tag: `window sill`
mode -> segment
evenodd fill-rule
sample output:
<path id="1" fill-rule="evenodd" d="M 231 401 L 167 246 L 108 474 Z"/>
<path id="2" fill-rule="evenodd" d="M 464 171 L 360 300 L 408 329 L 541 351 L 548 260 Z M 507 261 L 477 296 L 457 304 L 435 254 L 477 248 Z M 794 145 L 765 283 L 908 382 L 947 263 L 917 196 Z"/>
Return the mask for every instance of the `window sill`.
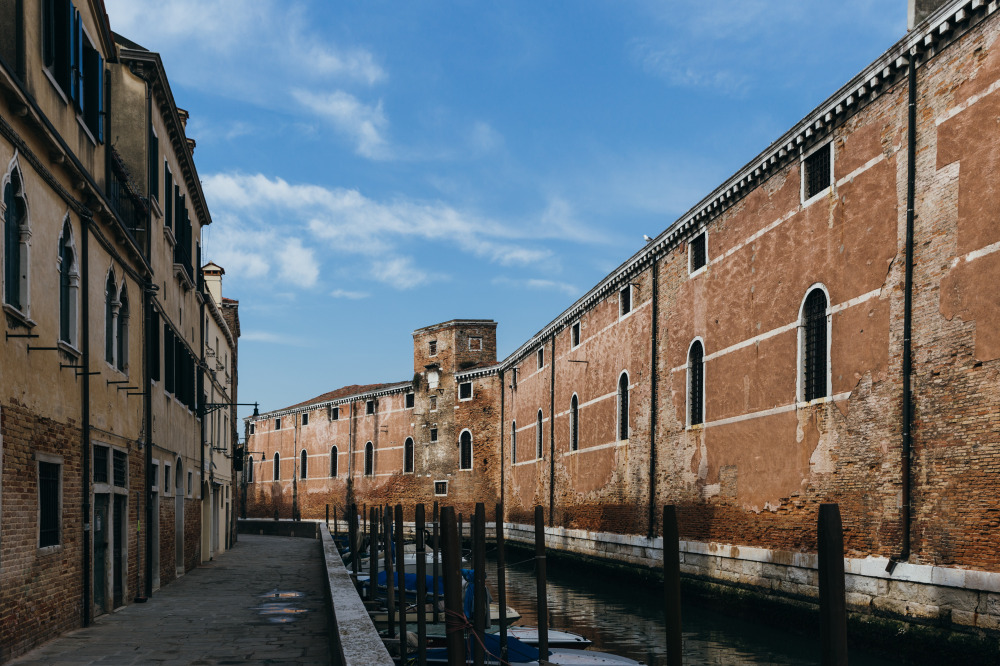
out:
<path id="1" fill-rule="evenodd" d="M 159 203 L 158 198 L 155 194 L 148 199 L 151 208 L 155 214 L 158 218 L 162 218 L 163 216 L 162 210 Z"/>
<path id="2" fill-rule="evenodd" d="M 63 544 L 56 544 L 50 546 L 38 547 L 36 552 L 38 556 L 45 556 L 54 554 L 59 553 L 63 550 Z"/>
<path id="3" fill-rule="evenodd" d="M 59 340 L 57 344 L 60 350 L 69 356 L 75 359 L 79 359 L 82 355 L 82 352 L 69 342 L 63 340 Z"/>
<path id="4" fill-rule="evenodd" d="M 707 271 L 708 264 L 706 261 L 706 264 L 694 271 L 689 271 L 689 278 L 693 278 Z"/>
<path id="5" fill-rule="evenodd" d="M 7 315 L 8 325 L 12 327 L 22 327 L 31 329 L 37 326 L 37 322 L 33 321 L 24 313 L 10 305 L 5 303 L 3 306 L 3 310 Z"/>
<path id="6" fill-rule="evenodd" d="M 57 95 L 60 97 L 64 104 L 69 104 L 69 100 L 61 86 L 56 80 L 50 69 L 47 67 L 43 67 L 43 73 L 52 85 Z"/>
<path id="7" fill-rule="evenodd" d="M 164 225 L 163 228 L 163 234 L 165 239 L 168 243 L 171 249 L 176 245 L 176 239 L 172 229 L 170 226 Z"/>
<path id="8" fill-rule="evenodd" d="M 175 277 L 177 277 L 185 291 L 188 291 L 194 288 L 194 285 L 187 273 L 183 265 L 175 262 L 173 265 Z"/>
<path id="9" fill-rule="evenodd" d="M 806 208 L 810 206 L 814 203 L 830 195 L 834 189 L 832 184 L 807 199 L 803 199 L 801 202 L 801 207 Z"/>
<path id="10" fill-rule="evenodd" d="M 90 129 L 81 115 L 77 112 L 76 119 L 78 124 L 92 144 L 95 148 L 98 144 L 98 142 L 93 135 Z"/>

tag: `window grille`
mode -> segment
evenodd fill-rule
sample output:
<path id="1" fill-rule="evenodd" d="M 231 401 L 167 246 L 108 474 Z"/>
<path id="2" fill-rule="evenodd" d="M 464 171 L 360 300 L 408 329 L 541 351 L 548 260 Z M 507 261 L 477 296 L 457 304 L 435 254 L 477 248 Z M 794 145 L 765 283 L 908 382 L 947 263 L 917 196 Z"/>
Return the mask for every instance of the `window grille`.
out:
<path id="1" fill-rule="evenodd" d="M 437 354 L 437 340 L 433 340 L 429 342 L 429 356 L 433 356 Z"/>
<path id="2" fill-rule="evenodd" d="M 123 488 L 127 487 L 127 481 L 128 461 L 126 453 L 117 450 L 113 452 L 113 468 L 114 486 Z"/>
<path id="3" fill-rule="evenodd" d="M 572 347 L 579 346 L 581 341 L 581 326 L 580 322 L 577 322 L 572 325 L 571 330 L 571 337 Z"/>
<path id="4" fill-rule="evenodd" d="M 372 400 L 368 400 L 366 403 L 366 414 L 371 415 L 375 413 L 375 402 Z"/>
<path id="5" fill-rule="evenodd" d="M 804 399 L 808 401 L 827 396 L 827 300 L 822 290 L 816 288 L 808 295 L 803 309 L 804 339 L 803 359 L 804 363 Z"/>
<path id="6" fill-rule="evenodd" d="M 703 406 L 704 390 L 704 350 L 701 341 L 696 341 L 692 344 L 689 354 L 688 383 L 689 425 L 698 425 L 704 422 Z"/>
<path id="7" fill-rule="evenodd" d="M 511 430 L 511 460 L 512 464 L 517 462 L 517 430 L 516 421 L 512 421 Z"/>
<path id="8" fill-rule="evenodd" d="M 94 446 L 93 453 L 94 458 L 93 463 L 93 475 L 94 483 L 108 483 L 109 479 L 108 468 L 108 458 L 109 448 L 102 446 Z"/>
<path id="9" fill-rule="evenodd" d="M 330 457 L 330 477 L 335 479 L 338 475 L 338 468 L 339 464 L 338 457 L 338 447 L 334 446 L 331 450 Z"/>
<path id="10" fill-rule="evenodd" d="M 629 378 L 627 373 L 622 373 L 619 379 L 618 386 L 618 406 L 619 410 L 618 417 L 618 440 L 623 441 L 629 439 Z"/>
<path id="11" fill-rule="evenodd" d="M 405 400 L 404 404 L 405 408 L 414 408 L 414 403 L 415 397 L 414 393 L 406 393 L 404 400 Z"/>
<path id="12" fill-rule="evenodd" d="M 435 496 L 447 496 L 448 483 L 447 481 L 434 481 L 434 490 Z"/>
<path id="13" fill-rule="evenodd" d="M 407 438 L 404 443 L 404 473 L 412 473 L 414 470 L 414 443 L 412 438 Z"/>
<path id="14" fill-rule="evenodd" d="M 619 294 L 620 312 L 620 316 L 624 316 L 630 312 L 632 308 L 631 289 L 630 283 L 620 290 Z"/>
<path id="15" fill-rule="evenodd" d="M 466 430 L 461 434 L 460 441 L 460 469 L 465 470 L 472 470 L 472 436 L 470 432 Z"/>
<path id="16" fill-rule="evenodd" d="M 464 400 L 471 399 L 473 394 L 471 382 L 464 382 L 459 385 L 459 396 L 460 400 Z"/>
<path id="17" fill-rule="evenodd" d="M 537 413 L 536 424 L 536 458 L 541 459 L 543 456 L 543 415 L 542 410 L 539 409 Z"/>
<path id="18" fill-rule="evenodd" d="M 438 441 L 438 432 L 437 428 L 431 428 L 430 431 L 430 442 L 434 442 Z"/>
<path id="19" fill-rule="evenodd" d="M 39 548 L 57 545 L 60 543 L 60 523 L 59 516 L 60 494 L 60 467 L 59 463 L 39 462 L 38 467 L 39 535 Z"/>
<path id="20" fill-rule="evenodd" d="M 804 160 L 805 164 L 805 175 L 806 179 L 805 196 L 807 200 L 820 193 L 831 185 L 831 159 L 830 144 L 828 143 L 817 150 Z"/>
<path id="21" fill-rule="evenodd" d="M 330 412 L 331 416 L 331 420 L 339 420 L 339 407 L 332 407 Z"/>
<path id="22" fill-rule="evenodd" d="M 690 258 L 690 272 L 696 272 L 707 264 L 707 239 L 706 234 L 702 232 L 692 239 L 689 244 Z"/>
<path id="23" fill-rule="evenodd" d="M 60 340 L 65 342 L 72 343 L 71 308 L 70 303 L 72 295 L 70 274 L 73 261 L 73 252 L 70 240 L 70 229 L 68 221 L 64 226 L 62 238 L 60 239 L 59 250 L 60 268 L 59 272 L 60 282 Z"/>
<path id="24" fill-rule="evenodd" d="M 544 366 L 544 349 L 537 349 L 537 369 L 542 369 Z"/>
<path id="25" fill-rule="evenodd" d="M 300 479 L 307 479 L 308 477 L 307 471 L 308 463 L 308 456 L 306 451 L 302 449 L 300 456 Z"/>
<path id="26" fill-rule="evenodd" d="M 365 476 L 374 476 L 374 454 L 372 442 L 367 442 L 365 448 Z"/>
<path id="27" fill-rule="evenodd" d="M 303 426 L 307 426 L 309 422 L 309 414 L 307 413 L 303 413 L 301 419 L 301 425 Z"/>
<path id="28" fill-rule="evenodd" d="M 571 399 L 570 414 L 570 451 L 577 451 L 579 447 L 579 410 L 578 397 L 574 394 Z"/>

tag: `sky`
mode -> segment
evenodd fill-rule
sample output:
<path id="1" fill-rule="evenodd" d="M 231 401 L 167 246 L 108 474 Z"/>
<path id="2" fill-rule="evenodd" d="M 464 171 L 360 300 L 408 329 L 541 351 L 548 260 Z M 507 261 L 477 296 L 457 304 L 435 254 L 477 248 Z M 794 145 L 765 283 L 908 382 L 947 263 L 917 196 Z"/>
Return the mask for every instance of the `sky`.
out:
<path id="1" fill-rule="evenodd" d="M 665 0 L 489 1 L 285 0 L 105 0 L 112 29 L 162 56 L 176 103 L 191 112 L 186 134 L 196 140 L 195 160 L 214 222 L 203 231 L 203 259 L 224 266 L 223 295 L 240 300 L 239 401 L 260 403 L 262 411 L 279 409 L 345 385 L 409 380 L 412 375 L 412 330 L 456 318 L 496 319 L 499 357 L 503 359 L 643 246 L 643 234 L 654 237 L 901 38 L 906 28 L 906 0 Z"/>

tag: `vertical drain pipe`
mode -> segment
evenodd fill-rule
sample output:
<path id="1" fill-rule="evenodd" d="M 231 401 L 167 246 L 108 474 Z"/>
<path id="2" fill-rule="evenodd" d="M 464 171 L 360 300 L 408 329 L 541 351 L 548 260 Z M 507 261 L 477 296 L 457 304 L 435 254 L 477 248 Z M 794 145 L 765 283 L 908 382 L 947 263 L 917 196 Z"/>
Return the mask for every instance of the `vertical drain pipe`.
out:
<path id="1" fill-rule="evenodd" d="M 551 343 L 550 398 L 550 463 L 549 496 L 549 526 L 554 526 L 555 505 L 554 507 L 555 495 L 555 446 L 554 431 L 555 413 L 554 408 L 555 398 L 554 394 L 555 388 L 555 331 L 551 336 Z"/>
<path id="2" fill-rule="evenodd" d="M 501 507 L 504 503 L 505 489 L 504 487 L 505 475 L 504 471 L 505 457 L 504 434 L 505 428 L 505 396 L 506 390 L 504 369 L 499 370 L 499 379 L 501 391 L 500 400 L 500 421 L 499 430 L 500 452 L 500 477 L 499 500 Z"/>
<path id="3" fill-rule="evenodd" d="M 651 540 L 655 535 L 656 497 L 656 474 L 657 460 L 656 451 L 657 394 L 658 334 L 658 270 L 659 258 L 654 256 L 651 271 L 652 288 L 651 293 L 651 351 L 650 399 L 649 454 L 649 502 L 647 535 Z"/>
<path id="4" fill-rule="evenodd" d="M 917 97 L 917 79 L 915 57 L 911 53 L 908 68 L 907 186 L 906 234 L 905 245 L 905 274 L 902 373 L 902 419 L 903 423 L 901 472 L 902 480 L 902 547 L 897 561 L 906 561 L 910 558 L 911 536 L 911 460 L 913 413 L 911 380 L 912 374 L 912 315 L 915 206 L 916 151 L 917 117 L 916 109 Z"/>
<path id="5" fill-rule="evenodd" d="M 90 551 L 91 545 L 90 462 L 90 386 L 89 353 L 90 347 L 89 328 L 89 239 L 91 218 L 81 215 L 82 236 L 81 259 L 82 287 L 81 319 L 82 331 L 81 335 L 83 364 L 82 401 L 82 453 L 83 533 L 83 626 L 88 627 L 91 623 L 92 593 L 91 584 L 91 564 Z"/>

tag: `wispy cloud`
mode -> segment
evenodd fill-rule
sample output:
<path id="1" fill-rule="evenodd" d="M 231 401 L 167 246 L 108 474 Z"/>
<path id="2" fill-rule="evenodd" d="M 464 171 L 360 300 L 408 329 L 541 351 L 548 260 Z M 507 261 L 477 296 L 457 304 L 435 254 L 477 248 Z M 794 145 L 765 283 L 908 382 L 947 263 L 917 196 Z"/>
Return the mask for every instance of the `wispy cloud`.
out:
<path id="1" fill-rule="evenodd" d="M 384 133 L 388 124 L 380 102 L 373 106 L 364 104 L 351 94 L 339 90 L 324 94 L 319 94 L 302 89 L 297 89 L 292 92 L 295 99 L 306 109 L 329 122 L 341 133 L 354 141 L 358 155 L 372 159 L 388 159 L 390 155 Z"/>
<path id="2" fill-rule="evenodd" d="M 313 346 L 313 342 L 307 339 L 297 336 L 266 331 L 253 330 L 241 332 L 240 340 L 244 342 L 257 342 L 280 345 L 298 347 L 309 347 Z"/>
<path id="3" fill-rule="evenodd" d="M 431 272 L 418 268 L 411 257 L 393 257 L 386 259 L 377 259 L 372 263 L 371 272 L 373 278 L 383 283 L 402 290 L 410 289 L 437 281 L 442 281 L 448 279 L 446 275 Z"/>
<path id="4" fill-rule="evenodd" d="M 340 299 L 357 300 L 368 298 L 370 294 L 366 292 L 343 290 L 345 289 L 335 289 L 330 294 L 331 297 Z"/>
<path id="5" fill-rule="evenodd" d="M 574 285 L 564 282 L 545 279 L 532 278 L 526 279 L 515 279 L 503 276 L 492 279 L 492 283 L 496 285 L 502 285 L 516 288 L 533 290 L 556 291 L 563 293 L 571 297 L 579 296 L 581 292 L 579 288 Z"/>

